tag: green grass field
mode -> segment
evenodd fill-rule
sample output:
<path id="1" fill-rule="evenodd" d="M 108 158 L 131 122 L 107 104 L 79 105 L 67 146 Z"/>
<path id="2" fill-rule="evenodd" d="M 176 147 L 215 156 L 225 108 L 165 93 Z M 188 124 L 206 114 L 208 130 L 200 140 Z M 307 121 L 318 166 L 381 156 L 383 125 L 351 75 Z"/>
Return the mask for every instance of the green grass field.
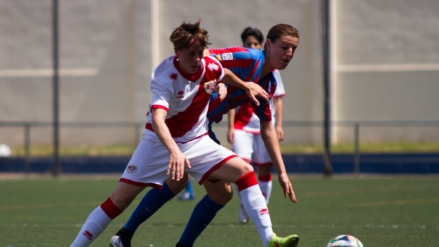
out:
<path id="1" fill-rule="evenodd" d="M 439 152 L 439 142 L 387 142 L 383 143 L 359 143 L 359 152 L 364 153 L 435 153 Z M 59 151 L 61 156 L 94 156 L 117 155 L 131 155 L 137 146 L 123 145 L 97 146 L 93 147 L 83 145 L 84 146 L 70 147 L 62 146 Z M 288 144 L 281 143 L 281 149 L 283 154 L 308 154 L 323 153 L 324 149 L 323 145 Z M 29 156 L 50 156 L 53 152 L 53 146 L 31 146 L 29 152 Z M 332 153 L 355 153 L 354 143 L 342 143 L 340 144 L 332 144 L 331 149 Z M 25 156 L 26 153 L 23 147 L 12 148 L 12 156 Z M 229 143 L 223 143 L 226 147 L 230 148 Z"/>
<path id="2" fill-rule="evenodd" d="M 339 234 L 351 234 L 357 237 L 368 247 L 388 246 L 403 247 L 418 247 L 439 246 L 439 176 L 375 177 L 335 177 L 330 179 L 308 176 L 293 176 L 292 180 L 298 200 L 296 205 L 283 198 L 279 185 L 274 181 L 273 192 L 269 207 L 274 230 L 278 235 L 297 234 L 301 237 L 300 247 L 324 247 L 331 238 Z M 69 246 L 89 213 L 106 198 L 115 186 L 119 177 L 102 178 L 94 177 L 73 177 L 25 179 L 0 179 L 0 246 L 31 247 Z M 182 202 L 174 199 L 140 227 L 133 241 L 133 246 L 159 247 L 164 246 L 174 246 L 183 230 L 193 208 L 204 193 L 202 187 L 196 186 L 196 201 Z M 237 222 L 238 201 L 236 197 L 223 209 L 197 241 L 195 246 L 262 246 L 253 224 L 242 225 Z M 117 218 L 91 246 L 107 246 L 110 238 L 126 221 L 140 198 L 118 218 Z"/>

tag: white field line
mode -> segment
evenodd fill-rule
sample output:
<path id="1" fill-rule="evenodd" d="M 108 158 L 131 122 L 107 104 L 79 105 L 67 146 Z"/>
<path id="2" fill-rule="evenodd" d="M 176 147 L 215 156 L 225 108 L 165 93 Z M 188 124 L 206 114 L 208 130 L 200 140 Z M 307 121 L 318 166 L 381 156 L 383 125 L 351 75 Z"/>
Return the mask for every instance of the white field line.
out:
<path id="1" fill-rule="evenodd" d="M 352 65 L 335 65 L 335 72 L 344 72 L 348 73 L 357 72 L 391 72 L 414 71 L 439 71 L 439 63 L 426 63 L 422 64 L 374 64 Z"/>
<path id="2" fill-rule="evenodd" d="M 15 70 L 0 70 L 0 78 L 15 77 L 50 77 L 54 75 L 54 70 L 52 69 L 19 69 Z M 95 76 L 99 74 L 99 70 L 98 69 L 90 68 L 78 68 L 76 69 L 59 69 L 59 75 L 62 76 Z"/>
<path id="3" fill-rule="evenodd" d="M 439 225 L 407 225 L 389 224 L 385 225 L 381 224 L 366 224 L 364 225 L 349 225 L 349 227 L 357 229 L 419 229 L 423 230 L 430 229 L 439 229 Z M 18 224 L 0 224 L 0 228 L 80 228 L 83 224 L 78 222 L 77 224 Z M 299 225 L 294 225 L 274 224 L 273 227 L 278 228 L 304 228 L 313 229 L 320 228 L 318 229 L 329 228 L 343 228 L 347 225 L 335 225 L 333 224 L 329 225 L 321 224 Z M 243 224 L 231 224 L 227 225 L 223 224 L 215 225 L 217 224 L 212 224 L 207 227 L 243 227 Z M 177 227 L 181 227 L 181 225 L 175 225 L 171 224 L 163 225 L 161 223 L 160 227 L 164 226 L 170 228 Z M 147 224 L 142 224 L 142 227 L 159 227 L 155 224 L 149 224 L 145 223 Z M 112 224 L 108 227 L 119 228 L 123 226 L 122 224 Z M 248 227 L 254 227 L 254 225 L 248 225 Z"/>

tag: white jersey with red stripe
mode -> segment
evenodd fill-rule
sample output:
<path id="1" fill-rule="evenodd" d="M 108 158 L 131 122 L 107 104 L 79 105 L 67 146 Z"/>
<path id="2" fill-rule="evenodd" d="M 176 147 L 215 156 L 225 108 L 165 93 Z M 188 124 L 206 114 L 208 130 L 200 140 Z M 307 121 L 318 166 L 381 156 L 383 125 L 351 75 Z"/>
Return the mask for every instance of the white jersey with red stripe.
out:
<path id="1" fill-rule="evenodd" d="M 206 134 L 208 121 L 206 117 L 210 98 L 217 82 L 222 80 L 224 73 L 222 65 L 214 57 L 204 57 L 201 61 L 201 70 L 194 75 L 188 75 L 181 70 L 178 65 L 178 57 L 172 56 L 163 61 L 154 71 L 151 76 L 150 88 L 152 93 L 152 100 L 149 106 L 149 111 L 147 115 L 146 132 L 146 138 L 158 139 L 152 127 L 152 114 L 150 113 L 152 109 L 160 108 L 167 111 L 165 123 L 168 127 L 171 134 L 175 141 L 181 143 L 187 142 Z"/>
<path id="2" fill-rule="evenodd" d="M 236 108 L 235 115 L 235 119 L 234 128 L 240 130 L 256 134 L 260 134 L 260 120 L 258 116 L 254 113 L 254 109 L 250 103 L 249 103 Z M 276 89 L 272 97 L 284 97 L 286 93 L 280 74 L 279 70 L 274 70 L 273 73 L 275 79 L 277 83 Z M 271 107 L 272 121 L 275 125 L 275 111 L 274 106 L 271 100 L 270 109 Z"/>

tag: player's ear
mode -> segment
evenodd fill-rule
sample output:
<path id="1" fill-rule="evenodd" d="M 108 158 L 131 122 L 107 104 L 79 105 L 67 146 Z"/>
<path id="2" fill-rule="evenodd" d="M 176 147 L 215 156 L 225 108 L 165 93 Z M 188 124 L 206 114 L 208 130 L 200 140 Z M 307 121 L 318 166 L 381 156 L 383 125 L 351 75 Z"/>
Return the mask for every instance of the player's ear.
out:
<path id="1" fill-rule="evenodd" d="M 264 49 L 267 51 L 269 51 L 272 44 L 271 40 L 270 39 L 266 39 L 268 40 L 266 41 Z"/>
<path id="2" fill-rule="evenodd" d="M 210 54 L 210 53 L 208 49 L 204 49 L 203 54 L 203 58 L 205 56 L 209 56 Z"/>
<path id="3" fill-rule="evenodd" d="M 174 48 L 174 52 L 177 57 L 178 55 L 178 50 Z"/>

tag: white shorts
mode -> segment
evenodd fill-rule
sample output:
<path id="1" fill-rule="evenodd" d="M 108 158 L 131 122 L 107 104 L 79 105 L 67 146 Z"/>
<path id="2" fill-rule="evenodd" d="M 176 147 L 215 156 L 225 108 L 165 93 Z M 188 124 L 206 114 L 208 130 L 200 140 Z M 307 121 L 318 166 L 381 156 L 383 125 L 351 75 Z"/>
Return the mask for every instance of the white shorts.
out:
<path id="1" fill-rule="evenodd" d="M 256 134 L 248 132 L 241 130 L 235 130 L 234 135 L 234 143 L 232 146 L 232 150 L 241 158 L 251 163 L 256 166 L 265 165 L 271 165 L 272 163 L 263 141 L 260 134 Z"/>
<path id="2" fill-rule="evenodd" d="M 169 161 L 169 152 L 157 138 L 151 139 L 144 134 L 119 181 L 141 186 L 151 186 L 157 188 L 161 188 L 165 180 L 170 176 L 166 174 Z M 209 175 L 230 159 L 237 156 L 232 151 L 216 143 L 207 135 L 206 135 L 185 143 L 177 143 L 180 149 L 186 156 L 190 162 L 192 169 L 185 168 L 185 172 L 189 174 L 202 184 Z"/>

